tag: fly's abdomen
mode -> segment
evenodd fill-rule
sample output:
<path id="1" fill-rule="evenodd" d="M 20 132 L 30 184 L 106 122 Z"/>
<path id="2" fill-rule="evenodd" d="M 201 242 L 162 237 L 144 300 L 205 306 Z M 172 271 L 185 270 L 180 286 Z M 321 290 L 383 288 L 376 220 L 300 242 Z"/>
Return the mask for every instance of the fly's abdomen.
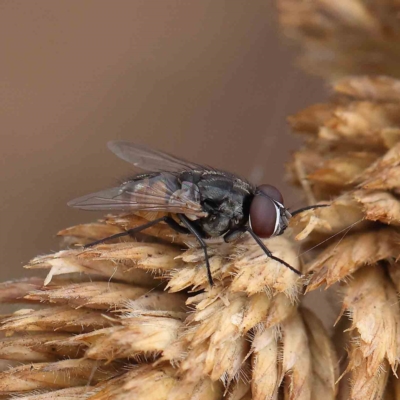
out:
<path id="1" fill-rule="evenodd" d="M 136 203 L 138 208 L 142 208 L 148 211 L 163 211 L 173 213 L 182 213 L 186 215 L 191 219 L 197 219 L 208 215 L 203 210 L 200 203 L 200 195 L 199 188 L 194 183 L 187 181 L 180 182 L 177 175 L 163 172 L 155 175 L 140 175 L 131 180 L 124 183 L 121 187 L 121 194 L 127 202 Z"/>
<path id="2" fill-rule="evenodd" d="M 177 181 L 174 177 L 162 176 L 164 175 L 159 174 L 155 176 L 151 176 L 139 177 L 142 179 L 135 179 L 124 183 L 121 187 L 121 193 L 127 200 L 135 203 L 148 205 L 151 204 L 155 207 L 157 206 L 166 208 L 169 203 L 171 196 L 179 189 L 179 185 Z"/>

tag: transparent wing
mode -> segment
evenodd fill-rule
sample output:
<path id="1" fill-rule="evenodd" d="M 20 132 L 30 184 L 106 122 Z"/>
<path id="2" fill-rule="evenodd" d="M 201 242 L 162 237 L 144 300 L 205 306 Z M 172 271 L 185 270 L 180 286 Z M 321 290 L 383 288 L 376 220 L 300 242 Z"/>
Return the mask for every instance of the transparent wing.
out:
<path id="1" fill-rule="evenodd" d="M 184 213 L 199 218 L 208 215 L 203 210 L 200 203 L 200 195 L 198 187 L 194 184 L 190 182 L 184 182 L 180 184 L 177 178 L 173 174 L 167 173 L 145 176 L 141 179 L 136 179 L 128 181 L 118 187 L 111 188 L 81 197 L 69 202 L 68 205 L 75 208 L 98 211 L 100 210 L 119 211 L 162 211 L 174 213 Z"/>
<path id="2" fill-rule="evenodd" d="M 108 148 L 116 155 L 120 158 L 132 164 L 136 167 L 146 171 L 157 172 L 178 172 L 186 170 L 193 170 L 205 169 L 197 164 L 185 161 L 185 160 L 177 158 L 171 155 L 155 150 L 143 145 L 134 144 L 126 141 L 112 141 L 108 143 Z"/>

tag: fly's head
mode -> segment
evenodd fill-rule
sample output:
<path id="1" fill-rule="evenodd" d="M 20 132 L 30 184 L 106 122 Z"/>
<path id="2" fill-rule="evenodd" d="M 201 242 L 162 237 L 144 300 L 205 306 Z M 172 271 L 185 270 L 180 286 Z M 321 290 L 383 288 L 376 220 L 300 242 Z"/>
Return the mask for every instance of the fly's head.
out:
<path id="1" fill-rule="evenodd" d="M 284 206 L 283 196 L 278 189 L 270 185 L 262 185 L 257 188 L 255 195 L 252 200 L 250 205 L 249 222 L 250 227 L 257 236 L 261 238 L 269 238 L 283 234 L 287 227 L 290 219 L 292 215 L 289 212 Z"/>

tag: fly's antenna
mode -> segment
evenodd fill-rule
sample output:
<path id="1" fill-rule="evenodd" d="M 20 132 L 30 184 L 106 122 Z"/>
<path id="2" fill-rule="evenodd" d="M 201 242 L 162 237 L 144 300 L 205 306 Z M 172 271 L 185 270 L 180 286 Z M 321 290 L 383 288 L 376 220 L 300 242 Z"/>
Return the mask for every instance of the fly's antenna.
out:
<path id="1" fill-rule="evenodd" d="M 293 212 L 289 211 L 292 216 L 294 216 L 304 211 L 312 209 L 327 207 L 330 205 L 328 204 L 324 204 L 322 205 L 317 205 L 307 206 L 294 211 Z"/>

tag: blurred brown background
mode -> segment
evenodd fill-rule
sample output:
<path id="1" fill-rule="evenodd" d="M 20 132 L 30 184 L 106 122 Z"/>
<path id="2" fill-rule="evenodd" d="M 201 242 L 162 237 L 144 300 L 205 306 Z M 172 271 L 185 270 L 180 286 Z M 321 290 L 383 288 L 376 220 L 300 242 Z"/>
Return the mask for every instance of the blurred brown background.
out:
<path id="1" fill-rule="evenodd" d="M 275 9 L 271 0 L 125 0 L 112 1 L 90 0 L 79 1 L 63 0 L 4 1 L 0 1 L 0 72 L 1 182 L 0 201 L 1 207 L 0 280 L 9 279 L 23 274 L 21 266 L 33 256 L 58 249 L 55 233 L 61 228 L 93 219 L 95 214 L 68 209 L 65 203 L 72 198 L 115 184 L 119 178 L 129 175 L 130 167 L 107 151 L 106 142 L 113 139 L 125 139 L 150 145 L 186 158 L 236 172 L 257 182 L 265 181 L 281 187 L 289 205 L 301 205 L 302 200 L 283 180 L 285 162 L 299 142 L 291 137 L 285 119 L 288 114 L 323 98 L 324 86 L 293 67 L 294 54 L 278 31 Z"/>

